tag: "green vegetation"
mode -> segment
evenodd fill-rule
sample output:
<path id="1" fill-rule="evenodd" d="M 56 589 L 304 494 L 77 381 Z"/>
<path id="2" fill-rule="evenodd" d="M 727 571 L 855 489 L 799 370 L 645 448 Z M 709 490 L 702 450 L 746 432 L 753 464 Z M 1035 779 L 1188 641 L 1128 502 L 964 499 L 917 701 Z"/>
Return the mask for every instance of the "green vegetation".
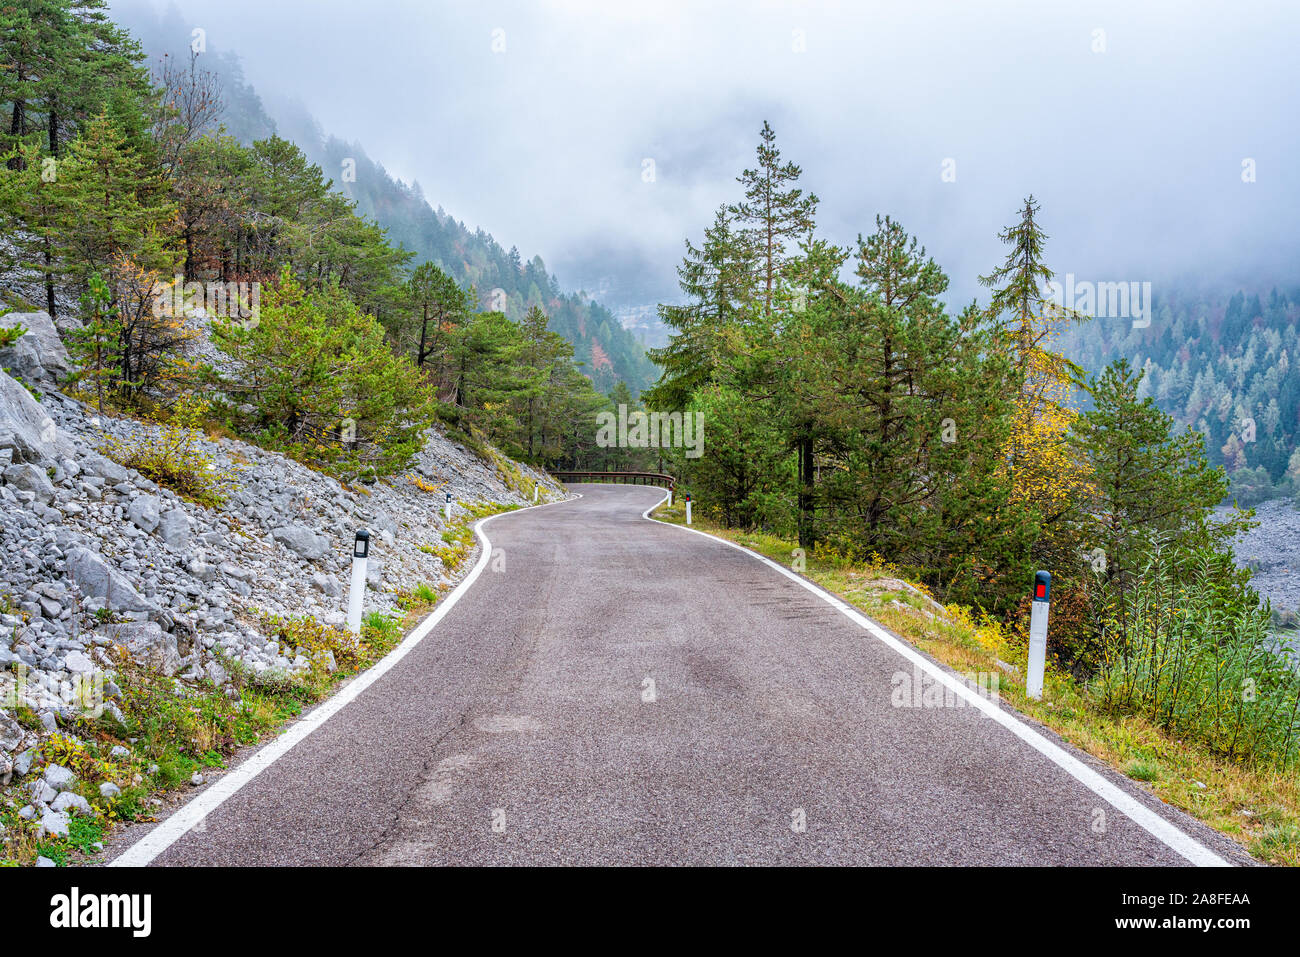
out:
<path id="1" fill-rule="evenodd" d="M 301 652 L 312 664 L 305 673 L 291 674 L 269 670 L 257 676 L 232 661 L 222 662 L 240 696 L 233 700 L 211 682 L 201 681 L 178 696 L 175 680 L 139 666 L 123 653 L 115 670 L 122 724 L 105 714 L 101 719 L 82 718 L 72 728 L 78 739 L 54 735 L 44 743 L 33 767 L 37 772 L 48 763 L 59 763 L 77 774 L 76 791 L 100 813 L 95 819 L 71 815 L 69 838 L 35 839 L 36 824 L 18 818 L 17 809 L 0 805 L 0 823 L 5 824 L 7 841 L 0 848 L 0 866 L 32 863 L 39 854 L 59 864 L 72 863 L 76 855 L 89 856 L 106 829 L 120 822 L 150 820 L 156 793 L 189 785 L 193 774 L 224 767 L 237 748 L 257 743 L 330 693 L 337 684 L 371 666 L 399 643 L 404 633 L 402 620 L 373 612 L 363 619 L 361 636 L 325 626 L 308 617 L 283 620 L 268 617 L 264 624 L 290 655 Z M 108 799 L 99 794 L 98 782 L 117 783 L 121 793 Z M 113 746 L 127 747 L 129 758 L 112 758 Z"/>
<path id="2" fill-rule="evenodd" d="M 606 389 L 612 384 L 609 349 L 630 369 L 635 344 L 610 316 L 559 292 L 538 261 L 524 265 L 514 251 L 492 270 L 458 255 L 441 257 L 456 273 L 436 265 L 430 242 L 417 242 L 427 261 L 395 243 L 294 144 L 272 133 L 241 142 L 220 125 L 225 105 L 219 79 L 192 59 L 187 70 L 167 64 L 150 80 L 138 44 L 107 21 L 102 1 L 43 0 L 39 14 L 27 8 L 0 11 L 5 31 L 0 52 L 0 98 L 14 121 L 0 140 L 0 229 L 14 241 L 12 261 L 0 262 L 0 278 L 25 278 L 45 285 L 48 312 L 57 318 L 59 290 L 80 301 L 83 328 L 68 338 L 80 366 L 74 386 L 103 413 L 171 406 L 194 395 L 211 407 L 209 424 L 283 452 L 347 481 L 370 481 L 405 469 L 434 421 L 539 465 L 579 464 L 592 445 L 594 412 L 611 406 L 581 370 L 570 341 L 552 327 L 559 320 L 570 333 L 582 329 L 586 367 Z M 203 307 L 224 360 L 219 371 L 199 363 L 188 347 L 196 334 L 188 315 Z M 250 106 L 241 82 L 231 88 L 239 109 Z M 641 355 L 640 378 L 650 368 Z"/>
<path id="3" fill-rule="evenodd" d="M 0 349 L 8 348 L 16 343 L 28 330 L 20 324 L 14 327 L 10 327 L 0 328 Z"/>
<path id="4" fill-rule="evenodd" d="M 225 768 L 236 749 L 265 739 L 312 705 L 326 698 L 340 683 L 364 671 L 390 652 L 441 597 L 437 589 L 422 583 L 401 595 L 404 618 L 373 611 L 363 617 L 360 635 L 326 625 L 309 616 L 282 617 L 263 615 L 260 626 L 290 659 L 300 655 L 308 661 L 307 669 L 293 673 L 271 669 L 255 674 L 233 660 L 220 662 L 239 694 L 233 699 L 222 688 L 204 679 L 177 694 L 177 681 L 137 664 L 123 652 L 115 665 L 114 680 L 122 692 L 115 702 L 124 720 L 119 722 L 106 712 L 102 718 L 82 718 L 70 728 L 77 738 L 54 735 L 45 741 L 32 767 L 37 772 L 48 763 L 60 763 L 78 775 L 75 790 L 99 812 L 97 818 L 70 817 L 70 836 L 36 840 L 36 823 L 22 820 L 17 813 L 23 802 L 9 807 L 0 802 L 0 823 L 7 829 L 0 850 L 0 866 L 31 864 L 39 854 L 62 866 L 93 856 L 106 831 L 119 822 L 150 820 L 160 792 L 187 786 L 195 774 Z M 473 549 L 473 523 L 482 518 L 518 507 L 470 502 L 445 536 L 454 562 L 462 562 Z M 30 729 L 42 727 L 39 717 L 28 707 L 18 707 L 14 718 Z M 117 784 L 121 792 L 113 797 L 101 797 L 97 784 L 107 781 Z M 129 749 L 129 758 L 112 758 L 115 745 Z"/>
<path id="5" fill-rule="evenodd" d="M 213 324 L 214 344 L 231 359 L 230 371 L 217 377 L 220 393 L 231 398 L 227 417 L 237 432 L 254 437 L 260 442 L 347 478 L 389 474 L 405 466 L 423 445 L 423 435 L 436 416 L 432 387 L 424 382 L 412 361 L 391 351 L 381 327 L 358 309 L 335 282 L 314 291 L 306 290 L 286 269 L 262 302 L 260 321 L 250 325 L 237 320 L 218 320 Z"/>
<path id="6" fill-rule="evenodd" d="M 100 444 L 100 452 L 122 465 L 134 469 L 161 486 L 168 488 L 189 501 L 210 508 L 220 506 L 237 485 L 236 472 L 221 466 L 199 445 L 202 435 L 200 428 L 207 410 L 206 405 L 190 397 L 182 400 L 159 425 L 158 434 L 143 433 L 125 440 L 105 434 Z"/>
<path id="7" fill-rule="evenodd" d="M 1139 713 L 1174 736 L 1193 738 L 1229 760 L 1248 760 L 1284 768 L 1294 767 L 1300 757 L 1300 677 L 1292 660 L 1277 649 L 1270 631 L 1269 611 L 1242 594 L 1225 594 L 1224 556 L 1213 553 L 1193 554 L 1172 550 L 1169 556 L 1157 553 L 1140 573 L 1141 584 L 1128 602 L 1112 601 L 1107 606 L 1119 610 L 1119 616 L 1106 622 L 1101 638 L 1105 654 L 1094 684 L 1101 704 L 1114 713 Z"/>
<path id="8" fill-rule="evenodd" d="M 1266 499 L 1300 493 L 1300 457 L 1297 453 L 1300 392 L 1287 386 L 1300 338 L 1300 288 L 1281 289 L 1239 290 L 1228 297 L 1189 290 L 1162 296 L 1158 287 L 1148 323 L 1119 319 L 1100 320 L 1086 331 L 1072 331 L 1062 338 L 1061 350 L 1089 370 L 1099 370 L 1119 357 L 1128 357 L 1134 368 L 1144 370 L 1139 395 L 1151 398 L 1179 424 L 1203 432 L 1208 462 L 1223 466 L 1231 481 L 1230 495 L 1246 508 Z"/>
<path id="9" fill-rule="evenodd" d="M 1201 434 L 1179 429 L 1144 390 L 1144 376 L 1121 359 L 1090 379 L 1058 349 L 1062 333 L 1085 318 L 1046 299 L 1046 239 L 1039 204 L 1030 196 L 999 238 L 1008 246 L 1005 262 L 980 280 L 993 291 L 991 306 L 948 313 L 941 300 L 949 279 L 901 225 L 886 216 L 851 248 L 839 248 L 816 237 L 817 198 L 799 187 L 800 168 L 783 160 L 765 123 L 754 168 L 739 176 L 743 198 L 718 212 L 700 247 L 689 244 L 680 272 L 685 304 L 660 307 L 675 336 L 656 356 L 664 377 L 645 397 L 651 409 L 697 411 L 705 417 L 705 455 L 696 459 L 672 449 L 669 460 L 700 516 L 744 532 L 797 542 L 808 553 L 851 563 L 882 562 L 946 603 L 973 607 L 1012 635 L 1022 635 L 1028 615 L 1028 586 L 1036 567 L 1053 573 L 1052 655 L 1110 715 L 1135 715 L 1229 760 L 1280 769 L 1294 768 L 1300 731 L 1300 682 L 1270 642 L 1270 614 L 1232 559 L 1230 541 L 1252 521 L 1249 512 L 1220 517 L 1213 512 L 1229 488 L 1224 472 L 1209 463 Z M 1082 389 L 1088 411 L 1075 410 Z"/>

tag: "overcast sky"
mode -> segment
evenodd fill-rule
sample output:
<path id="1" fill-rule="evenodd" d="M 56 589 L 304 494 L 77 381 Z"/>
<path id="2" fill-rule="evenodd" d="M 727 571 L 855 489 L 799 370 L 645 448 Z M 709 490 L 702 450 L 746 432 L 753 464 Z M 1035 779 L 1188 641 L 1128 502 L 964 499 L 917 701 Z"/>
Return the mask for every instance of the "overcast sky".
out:
<path id="1" fill-rule="evenodd" d="M 337 137 L 358 141 L 395 176 L 420 182 L 431 201 L 529 257 L 539 252 L 567 287 L 614 281 L 621 300 L 650 301 L 671 296 L 684 236 L 698 239 L 717 205 L 737 198 L 736 174 L 751 164 L 761 122 L 771 121 L 785 156 L 803 166 L 805 184 L 821 197 L 821 232 L 842 244 L 871 229 L 877 211 L 899 218 L 949 273 L 957 302 L 977 294 L 976 276 L 1002 259 L 996 235 L 1030 191 L 1042 202 L 1052 268 L 1085 279 L 1167 282 L 1176 276 L 1295 285 L 1299 273 L 1300 59 L 1300 4 L 1279 2 L 917 2 L 690 2 L 686 0 L 530 0 L 516 3 L 427 0 L 180 0 L 175 6 L 219 48 L 240 54 L 248 78 L 266 98 L 295 96 Z M 1246 159 L 1255 161 L 1256 182 L 1242 182 Z M 117 0 L 116 6 L 165 5 L 148 0 Z M 646 159 L 654 160 L 654 182 L 642 178 Z M 941 177 L 950 158 L 956 181 Z"/>

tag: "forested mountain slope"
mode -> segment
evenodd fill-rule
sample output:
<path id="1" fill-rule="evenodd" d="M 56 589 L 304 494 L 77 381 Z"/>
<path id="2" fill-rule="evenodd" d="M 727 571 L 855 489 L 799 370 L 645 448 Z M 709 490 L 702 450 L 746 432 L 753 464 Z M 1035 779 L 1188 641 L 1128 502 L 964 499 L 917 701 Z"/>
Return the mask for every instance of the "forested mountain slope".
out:
<path id="1" fill-rule="evenodd" d="M 525 262 L 516 248 L 505 249 L 492 235 L 480 228 L 472 229 L 426 199 L 418 183 L 407 184 L 393 177 L 359 145 L 328 135 L 303 107 L 285 104 L 269 111 L 259 93 L 246 81 L 237 55 L 210 47 L 199 59 L 199 66 L 221 78 L 222 121 L 229 133 L 246 144 L 275 132 L 293 142 L 333 180 L 334 188 L 356 202 L 358 215 L 373 219 L 388 232 L 389 242 L 415 253 L 415 262 L 433 262 L 466 287 L 474 286 L 481 306 L 496 309 L 518 322 L 536 305 L 548 315 L 549 327 L 573 344 L 575 359 L 601 393 L 623 380 L 635 394 L 652 384 L 658 373 L 637 340 L 608 309 L 580 293 L 563 292 L 539 255 Z M 155 66 L 165 54 L 172 58 L 188 57 L 191 27 L 172 6 L 161 19 L 141 15 L 139 11 L 124 11 L 119 18 L 139 40 Z M 355 179 L 342 177 L 343 160 L 355 160 Z M 497 288 L 505 295 L 491 298 Z"/>
<path id="2" fill-rule="evenodd" d="M 1062 342 L 1064 353 L 1094 374 L 1121 356 L 1145 373 L 1138 394 L 1151 397 L 1180 424 L 1204 432 L 1207 457 L 1212 465 L 1222 465 L 1232 478 L 1232 492 L 1244 506 L 1274 495 L 1295 493 L 1300 472 L 1300 457 L 1295 456 L 1300 425 L 1300 391 L 1292 375 L 1300 336 L 1300 286 L 1217 293 L 1178 290 L 1156 297 L 1149 325 L 1118 319 L 1098 319 L 1072 327 Z"/>

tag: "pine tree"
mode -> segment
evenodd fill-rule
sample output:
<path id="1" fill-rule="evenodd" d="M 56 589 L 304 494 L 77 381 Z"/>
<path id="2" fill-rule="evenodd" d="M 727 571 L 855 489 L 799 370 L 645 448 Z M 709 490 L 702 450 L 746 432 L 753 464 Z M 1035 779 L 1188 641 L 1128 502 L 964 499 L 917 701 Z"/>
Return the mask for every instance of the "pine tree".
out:
<path id="1" fill-rule="evenodd" d="M 82 285 L 95 272 L 104 278 L 116 303 L 116 266 L 121 260 L 148 259 L 140 266 L 171 265 L 160 261 L 166 257 L 166 236 L 175 226 L 175 209 L 168 199 L 160 173 L 147 163 L 105 113 L 91 121 L 84 132 L 69 148 L 66 158 L 59 163 L 56 194 L 60 208 L 59 231 L 62 235 L 66 274 Z"/>
<path id="2" fill-rule="evenodd" d="M 561 336 L 549 330 L 547 316 L 538 306 L 531 307 L 519 325 L 522 344 L 518 354 L 522 390 L 519 399 L 523 406 L 518 417 L 522 427 L 521 445 L 525 450 L 529 461 L 537 461 L 546 433 L 540 429 L 543 424 L 543 408 L 557 400 L 556 386 L 559 367 L 572 359 L 572 346 Z"/>
<path id="3" fill-rule="evenodd" d="M 761 301 L 764 315 L 770 317 L 776 305 L 779 284 L 790 244 L 812 237 L 818 198 L 815 194 L 804 195 L 803 190 L 795 185 L 802 172 L 800 167 L 791 162 L 783 163 L 771 126 L 765 120 L 760 135 L 761 141 L 757 149 L 758 167 L 744 170 L 738 181 L 744 189 L 745 199 L 728 210 L 741 225 L 741 233 L 755 253 L 759 289 L 756 297 Z"/>
<path id="4" fill-rule="evenodd" d="M 871 236 L 859 237 L 856 253 L 859 286 L 829 288 L 838 269 L 827 269 L 827 292 L 809 297 L 811 339 L 805 343 L 803 375 L 809 379 L 811 417 L 821 431 L 825 474 L 821 495 L 834 518 L 822 522 L 827 536 L 843 550 L 866 557 L 875 552 L 910 569 L 920 579 L 951 594 L 973 595 L 982 586 L 986 599 L 996 599 L 1023 565 L 1027 538 L 1023 512 L 1008 507 L 1009 484 L 1000 473 L 1000 449 L 1009 428 L 1011 367 L 973 308 L 951 318 L 939 300 L 949 280 L 901 225 L 885 217 Z"/>
<path id="5" fill-rule="evenodd" d="M 22 3 L 0 5 L 0 101 L 11 106 L 7 136 L 0 136 L 5 148 L 12 148 L 30 134 L 39 134 L 50 156 L 61 158 L 64 146 L 94 117 L 109 107 L 121 124 L 132 113 L 139 120 L 153 100 L 140 46 L 108 17 L 106 0 L 26 0 Z"/>
<path id="6" fill-rule="evenodd" d="M 104 415 L 104 393 L 113 391 L 119 373 L 117 356 L 122 333 L 122 325 L 115 313 L 108 286 L 97 273 L 89 278 L 87 291 L 81 298 L 83 321 L 81 326 L 73 331 L 69 337 L 71 351 L 80 365 L 76 381 L 90 380 L 95 396 L 97 413 Z"/>
<path id="7" fill-rule="evenodd" d="M 754 260 L 751 250 L 731 228 L 732 219 L 725 207 L 718 208 L 713 225 L 705 230 L 703 245 L 697 247 L 687 239 L 685 257 L 677 269 L 680 288 L 688 299 L 684 304 L 661 305 L 658 310 L 661 320 L 674 331 L 667 346 L 648 351 L 651 359 L 662 369 L 660 381 L 645 395 L 648 406 L 666 410 L 682 410 L 694 393 L 713 381 L 720 367 L 733 358 L 737 340 L 736 328 L 748 300 Z"/>
<path id="8" fill-rule="evenodd" d="M 741 393 L 771 397 L 777 389 L 775 382 L 782 378 L 782 352 L 777 342 L 792 306 L 798 310 L 805 291 L 794 287 L 789 270 L 796 257 L 790 249 L 801 241 L 812 243 L 818 197 L 795 185 L 803 172 L 797 164 L 783 161 L 771 126 L 764 122 L 757 151 L 758 167 L 744 170 L 738 181 L 744 189 L 745 200 L 729 208 L 740 227 L 740 237 L 752 253 L 756 270 L 754 291 L 747 297 L 761 308 L 761 312 L 749 316 L 743 331 L 743 364 L 732 362 L 742 370 L 734 381 Z M 815 535 L 815 435 L 806 417 L 789 422 L 789 443 L 796 459 L 798 532 L 801 545 L 811 548 Z"/>
<path id="9" fill-rule="evenodd" d="M 1088 383 L 1095 407 L 1077 418 L 1072 441 L 1091 466 L 1094 492 L 1087 504 L 1098 546 L 1106 561 L 1094 563 L 1108 583 L 1124 586 L 1142 569 L 1156 546 L 1178 549 L 1208 546 L 1222 549 L 1249 516 L 1238 515 L 1224 522 L 1216 522 L 1212 511 L 1225 497 L 1229 485 L 1223 471 L 1207 464 L 1203 435 L 1191 429 L 1175 433 L 1171 417 L 1159 409 L 1150 398 L 1139 399 L 1136 392 L 1143 373 L 1131 369 L 1126 359 L 1119 359 Z"/>

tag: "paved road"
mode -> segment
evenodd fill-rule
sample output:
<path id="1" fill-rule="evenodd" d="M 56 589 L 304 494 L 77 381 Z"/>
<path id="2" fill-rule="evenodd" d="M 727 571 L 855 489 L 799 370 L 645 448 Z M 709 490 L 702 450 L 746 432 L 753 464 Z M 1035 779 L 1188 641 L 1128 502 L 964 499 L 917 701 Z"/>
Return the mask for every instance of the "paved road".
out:
<path id="1" fill-rule="evenodd" d="M 894 676 L 912 668 L 891 649 L 810 592 L 735 548 L 640 517 L 662 495 L 657 489 L 579 485 L 580 500 L 499 517 L 486 528 L 505 568 L 485 571 L 431 633 L 406 658 L 157 857 L 164 865 L 399 864 L 981 864 L 1018 865 L 1181 864 L 1187 861 L 1043 755 L 973 707 L 893 707 Z M 1164 817 L 1218 853 L 1241 860 L 1232 845 L 1185 816 L 1163 808 Z M 1150 807 L 1163 807 L 1125 781 L 1123 788 Z M 801 809 L 806 828 L 791 827 Z"/>

